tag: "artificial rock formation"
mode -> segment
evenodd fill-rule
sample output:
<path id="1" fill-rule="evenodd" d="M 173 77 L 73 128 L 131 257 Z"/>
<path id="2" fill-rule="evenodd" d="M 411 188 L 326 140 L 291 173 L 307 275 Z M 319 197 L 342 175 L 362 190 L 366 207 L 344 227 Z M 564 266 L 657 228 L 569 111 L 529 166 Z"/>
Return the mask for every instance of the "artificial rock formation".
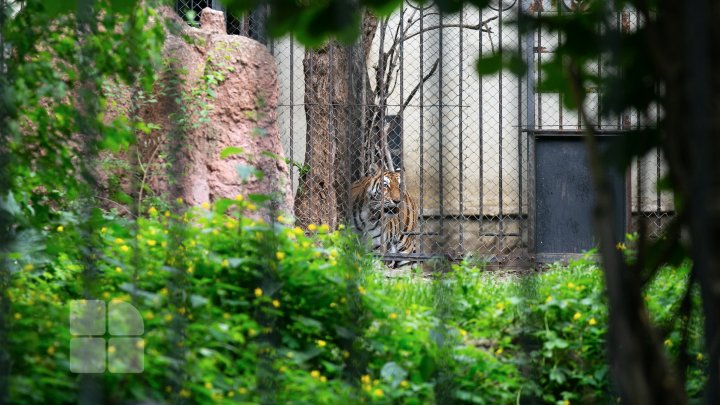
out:
<path id="1" fill-rule="evenodd" d="M 155 125 L 150 133 L 139 137 L 139 155 L 151 172 L 146 183 L 156 193 L 174 197 L 181 197 L 189 204 L 196 205 L 222 198 L 233 198 L 239 194 L 273 194 L 279 210 L 292 213 L 292 195 L 289 170 L 285 162 L 276 121 L 276 108 L 278 97 L 278 86 L 275 60 L 263 45 L 247 37 L 226 35 L 224 13 L 207 8 L 200 13 L 201 29 L 187 26 L 170 8 L 164 8 L 160 14 L 167 20 L 163 67 L 153 101 L 131 106 L 144 121 Z M 228 148 L 236 148 L 223 159 L 220 153 Z"/>

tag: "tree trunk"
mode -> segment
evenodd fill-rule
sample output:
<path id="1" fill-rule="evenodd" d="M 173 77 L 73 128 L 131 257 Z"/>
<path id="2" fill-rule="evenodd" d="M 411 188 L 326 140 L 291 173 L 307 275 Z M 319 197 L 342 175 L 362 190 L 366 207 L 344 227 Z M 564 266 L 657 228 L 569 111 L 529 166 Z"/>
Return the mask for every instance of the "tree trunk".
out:
<path id="1" fill-rule="evenodd" d="M 363 21 L 363 41 L 357 46 L 344 46 L 333 40 L 318 50 L 307 50 L 303 61 L 305 84 L 305 109 L 307 126 L 305 159 L 304 164 L 307 169 L 301 176 L 295 202 L 296 222 L 303 227 L 309 224 L 327 224 L 332 228 L 345 219 L 349 209 L 350 167 L 356 152 L 359 125 L 362 121 L 360 107 L 363 102 L 358 85 L 367 80 L 366 61 L 377 22 L 375 17 L 366 12 Z"/>

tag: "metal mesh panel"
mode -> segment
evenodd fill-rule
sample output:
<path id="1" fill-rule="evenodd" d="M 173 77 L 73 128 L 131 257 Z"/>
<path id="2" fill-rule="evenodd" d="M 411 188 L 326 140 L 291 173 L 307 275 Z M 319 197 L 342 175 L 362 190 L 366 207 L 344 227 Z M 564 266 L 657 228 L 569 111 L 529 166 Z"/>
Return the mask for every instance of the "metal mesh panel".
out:
<path id="1" fill-rule="evenodd" d="M 495 1 L 483 12 L 471 7 L 454 16 L 442 16 L 431 6 L 421 8 L 409 2 L 390 17 L 365 25 L 363 35 L 354 46 L 332 43 L 319 50 L 306 50 L 292 39 L 266 40 L 263 29 L 268 10 L 257 10 L 241 18 L 227 17 L 228 33 L 249 36 L 266 43 L 278 63 L 279 92 L 278 123 L 286 156 L 291 162 L 292 186 L 297 198 L 296 213 L 306 225 L 320 220 L 333 226 L 346 221 L 350 212 L 349 185 L 369 172 L 369 163 L 401 170 L 404 190 L 417 203 L 416 251 L 410 257 L 418 260 L 442 254 L 454 258 L 472 255 L 500 263 L 528 263 L 533 251 L 534 160 L 531 132 L 544 130 L 577 133 L 583 129 L 578 114 L 565 109 L 560 95 L 536 92 L 533 85 L 543 78 L 539 66 L 562 40 L 556 34 L 540 31 L 523 36 L 513 27 L 502 23 L 519 17 L 520 5 L 514 0 Z M 668 195 L 657 192 L 656 184 L 665 169 L 659 154 L 654 153 L 634 164 L 630 177 L 633 218 L 648 218 L 657 231 L 672 213 L 672 202 Z M 520 50 L 532 67 L 522 79 L 505 72 L 479 78 L 474 65 L 479 55 L 491 55 L 503 49 Z M 617 132 L 642 125 L 635 114 L 601 119 L 600 103 L 602 94 L 592 93 L 587 106 L 599 129 Z M 533 2 L 526 11 L 533 13 L 558 13 L 556 1 Z M 630 30 L 639 22 L 632 12 L 618 13 L 617 24 Z M 207 2 L 178 1 L 178 10 L 202 8 Z M 588 66 L 601 75 L 609 68 L 602 59 Z M 335 190 L 332 198 L 316 197 L 325 190 Z"/>

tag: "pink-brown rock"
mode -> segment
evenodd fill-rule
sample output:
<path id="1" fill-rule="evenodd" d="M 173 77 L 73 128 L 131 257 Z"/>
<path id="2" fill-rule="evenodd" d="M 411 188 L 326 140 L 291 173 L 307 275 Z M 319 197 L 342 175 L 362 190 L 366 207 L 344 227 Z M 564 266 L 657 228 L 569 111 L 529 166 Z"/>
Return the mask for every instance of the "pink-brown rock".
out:
<path id="1" fill-rule="evenodd" d="M 225 20 L 224 13 L 220 11 L 214 10 L 210 8 L 206 8 L 201 11 L 200 17 L 200 23 L 203 31 L 210 33 L 217 34 L 226 34 L 226 25 Z"/>
<path id="2" fill-rule="evenodd" d="M 149 182 L 152 189 L 159 194 L 179 195 L 189 204 L 196 205 L 222 198 L 233 198 L 239 194 L 275 194 L 277 203 L 276 209 L 292 214 L 292 196 L 289 171 L 285 161 L 276 120 L 276 107 L 278 99 L 278 85 L 275 60 L 263 45 L 247 37 L 226 35 L 223 13 L 206 8 L 201 13 L 201 29 L 189 27 L 170 8 L 164 8 L 160 14 L 169 21 L 171 27 L 166 34 L 164 53 L 166 66 L 160 77 L 160 89 L 156 95 L 157 103 L 148 103 L 140 107 L 140 114 L 145 120 L 161 127 L 141 139 L 142 155 L 150 158 L 157 146 L 166 152 L 171 166 L 170 173 L 154 175 Z M 243 152 L 221 159 L 221 152 L 229 147 L 241 148 Z M 252 168 L 262 171 L 263 176 L 250 175 Z M 242 179 L 239 170 L 246 178 Z"/>

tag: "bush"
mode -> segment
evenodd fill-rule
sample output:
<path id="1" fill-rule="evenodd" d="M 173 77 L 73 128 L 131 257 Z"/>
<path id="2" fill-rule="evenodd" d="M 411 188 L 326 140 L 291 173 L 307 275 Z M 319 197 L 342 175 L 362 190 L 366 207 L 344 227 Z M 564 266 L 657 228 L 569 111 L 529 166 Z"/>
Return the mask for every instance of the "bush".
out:
<path id="1" fill-rule="evenodd" d="M 614 401 L 605 356 L 607 314 L 603 296 L 602 273 L 589 257 L 564 267 L 557 265 L 542 274 L 520 278 L 500 277 L 469 261 L 453 265 L 451 271 L 428 280 L 413 275 L 387 280 L 377 263 L 363 250 L 353 234 L 313 225 L 304 231 L 280 215 L 272 224 L 250 218 L 259 202 L 237 198 L 194 209 L 178 216 L 151 208 L 146 217 L 133 221 L 95 215 L 86 224 L 69 215 L 44 230 L 48 249 L 41 254 L 12 256 L 16 263 L 8 296 L 12 303 L 10 350 L 13 362 L 11 383 L 13 403 L 76 403 L 81 385 L 80 375 L 69 373 L 68 302 L 87 296 L 130 302 L 141 311 L 145 325 L 145 365 L 143 374 L 100 374 L 106 403 L 151 400 L 170 403 L 392 403 L 403 404 L 456 403 L 503 404 L 537 398 L 547 403 L 604 403 Z M 648 290 L 647 303 L 654 317 L 666 326 L 668 353 L 675 356 L 681 337 L 670 315 L 683 293 L 677 287 L 688 272 L 686 267 L 664 271 Z M 688 392 L 698 398 L 703 376 L 699 320 L 693 320 L 689 350 L 696 354 L 689 370 Z"/>

